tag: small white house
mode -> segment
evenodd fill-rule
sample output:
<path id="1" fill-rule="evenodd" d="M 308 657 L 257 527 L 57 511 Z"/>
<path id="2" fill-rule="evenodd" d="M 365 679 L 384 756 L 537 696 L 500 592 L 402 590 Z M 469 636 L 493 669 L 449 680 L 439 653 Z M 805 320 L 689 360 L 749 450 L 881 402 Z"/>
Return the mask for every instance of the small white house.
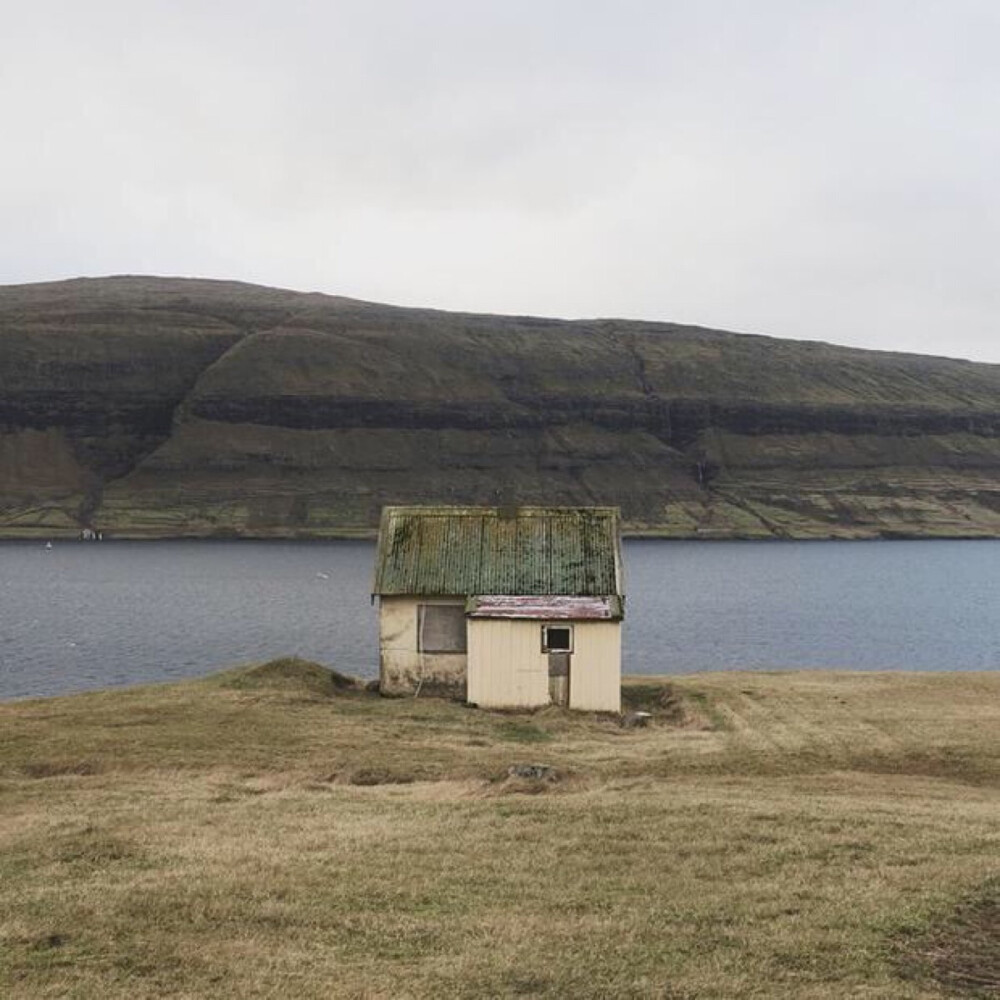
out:
<path id="1" fill-rule="evenodd" d="M 621 629 L 624 607 L 618 509 L 614 508 L 384 507 L 377 550 L 373 596 L 379 598 L 380 688 L 385 694 L 437 693 L 460 697 L 483 707 L 506 708 L 537 707 L 553 703 L 588 711 L 620 711 Z"/>

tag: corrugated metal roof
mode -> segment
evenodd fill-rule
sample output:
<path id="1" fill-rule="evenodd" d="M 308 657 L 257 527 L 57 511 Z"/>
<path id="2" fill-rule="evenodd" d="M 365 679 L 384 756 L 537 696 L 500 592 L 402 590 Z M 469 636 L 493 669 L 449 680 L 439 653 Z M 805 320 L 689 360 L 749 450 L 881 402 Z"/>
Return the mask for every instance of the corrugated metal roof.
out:
<path id="1" fill-rule="evenodd" d="M 616 621 L 622 617 L 622 602 L 618 596 L 612 595 L 604 597 L 588 596 L 530 596 L 486 595 L 469 598 L 466 607 L 466 614 L 472 618 L 493 618 L 582 621 L 593 620 Z"/>
<path id="2" fill-rule="evenodd" d="M 511 509 L 482 507 L 385 507 L 382 513 L 377 552 L 373 593 L 380 595 L 557 595 L 602 596 L 622 594 L 619 519 L 617 507 L 520 507 Z"/>

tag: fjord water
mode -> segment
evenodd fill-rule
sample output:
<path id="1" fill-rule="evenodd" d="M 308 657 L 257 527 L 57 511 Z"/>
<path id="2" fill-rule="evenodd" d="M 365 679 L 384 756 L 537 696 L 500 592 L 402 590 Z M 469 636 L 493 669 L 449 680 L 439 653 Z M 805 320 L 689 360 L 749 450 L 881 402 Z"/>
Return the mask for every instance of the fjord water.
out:
<path id="1" fill-rule="evenodd" d="M 368 678 L 377 674 L 376 614 L 369 600 L 374 546 L 366 542 L 294 542 L 200 541 L 87 543 L 0 542 L 0 699 L 52 694 L 197 676 L 234 665 L 293 653 Z M 975 670 L 1000 668 L 1000 541 L 788 542 L 675 542 L 635 540 L 624 543 L 627 602 L 623 670 L 634 675 L 734 669 L 838 668 L 843 669 Z"/>

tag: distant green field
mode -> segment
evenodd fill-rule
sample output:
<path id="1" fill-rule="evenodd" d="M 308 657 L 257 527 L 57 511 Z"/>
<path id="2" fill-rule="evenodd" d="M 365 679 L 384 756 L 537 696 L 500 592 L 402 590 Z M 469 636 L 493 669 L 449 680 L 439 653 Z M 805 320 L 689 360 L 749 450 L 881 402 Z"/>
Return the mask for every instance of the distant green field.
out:
<path id="1" fill-rule="evenodd" d="M 429 698 L 387 700 L 350 686 L 316 665 L 287 660 L 187 683 L 0 704 L 0 995 L 7 997 L 514 997 L 795 998 L 997 996 L 1000 976 L 1000 674 L 737 673 L 629 681 L 625 703 L 653 714 L 648 728 L 623 728 L 616 718 L 562 712 L 492 713 Z M 552 780 L 508 776 L 520 762 L 548 765 Z"/>

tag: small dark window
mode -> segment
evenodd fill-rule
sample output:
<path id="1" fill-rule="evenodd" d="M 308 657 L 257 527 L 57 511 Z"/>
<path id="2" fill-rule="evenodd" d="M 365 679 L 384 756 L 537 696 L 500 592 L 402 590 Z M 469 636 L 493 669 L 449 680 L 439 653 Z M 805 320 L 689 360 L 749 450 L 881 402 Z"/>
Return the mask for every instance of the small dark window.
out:
<path id="1" fill-rule="evenodd" d="M 463 653 L 467 652 L 466 621 L 463 605 L 446 605 L 420 604 L 418 608 L 418 651 L 429 653 Z"/>
<path id="2" fill-rule="evenodd" d="M 572 652 L 573 635 L 572 626 L 568 625 L 544 625 L 542 629 L 542 652 Z"/>

